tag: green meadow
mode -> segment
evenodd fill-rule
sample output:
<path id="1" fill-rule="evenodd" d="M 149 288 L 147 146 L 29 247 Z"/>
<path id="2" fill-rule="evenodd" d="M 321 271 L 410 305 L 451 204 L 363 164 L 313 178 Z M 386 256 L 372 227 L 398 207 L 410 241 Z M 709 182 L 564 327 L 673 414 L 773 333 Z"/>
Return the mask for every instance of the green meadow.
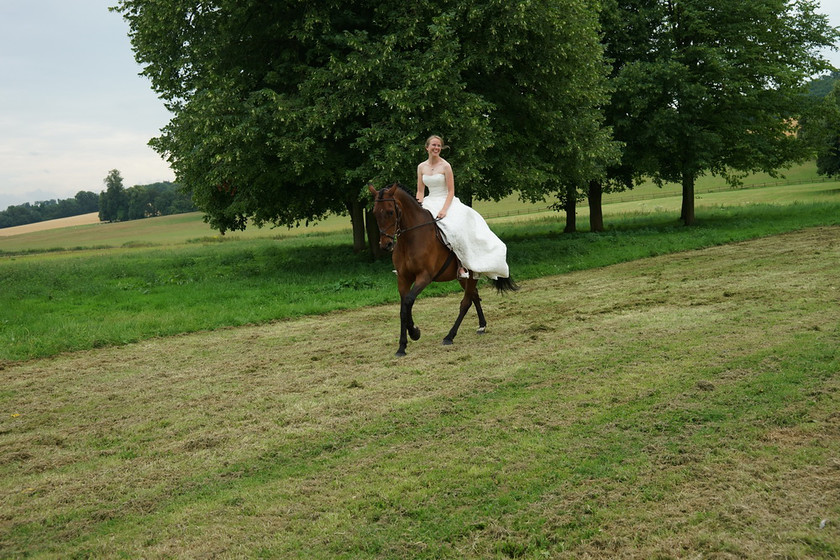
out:
<path id="1" fill-rule="evenodd" d="M 795 201 L 776 186 L 702 194 L 698 227 L 678 226 L 667 198 L 609 204 L 607 233 L 565 235 L 556 217 L 516 215 L 491 219 L 508 246 L 521 291 L 504 297 L 484 289 L 487 335 L 475 335 L 475 314 L 468 315 L 452 347 L 439 344 L 457 313 L 459 296 L 439 285 L 414 306 L 424 336 L 396 360 L 397 307 L 391 266 L 351 254 L 346 233 L 264 232 L 221 242 L 187 218 L 153 240 L 141 234 L 156 221 L 138 222 L 130 244 L 91 235 L 87 228 L 56 233 L 66 249 L 26 249 L 24 238 L 2 240 L 3 353 L 0 370 L 0 558 L 546 559 L 827 559 L 840 557 L 840 317 L 838 183 L 799 184 Z"/>
<path id="2" fill-rule="evenodd" d="M 0 282 L 3 313 L 0 317 L 0 361 L 14 361 L 51 356 L 58 353 L 136 342 L 148 338 L 266 322 L 392 302 L 397 298 L 389 258 L 374 263 L 365 255 L 352 254 L 347 218 L 335 217 L 305 229 L 256 228 L 221 236 L 210 230 L 197 213 L 127 222 L 81 226 L 0 238 Z M 698 226 L 684 229 L 677 222 L 680 200 L 678 187 L 641 186 L 634 191 L 609 195 L 604 208 L 608 232 L 563 234 L 563 217 L 546 209 L 545 205 L 525 204 L 514 199 L 476 205 L 507 244 L 514 279 L 523 280 L 790 231 L 802 228 L 839 223 L 840 193 L 838 182 L 819 182 L 811 167 L 793 169 L 788 184 L 766 183 L 763 177 L 752 178 L 759 185 L 740 189 L 723 188 L 711 182 L 698 186 Z M 429 287 L 424 295 L 448 294 L 458 288 L 455 283 Z M 578 225 L 583 232 L 588 228 L 586 207 L 582 207 Z"/>

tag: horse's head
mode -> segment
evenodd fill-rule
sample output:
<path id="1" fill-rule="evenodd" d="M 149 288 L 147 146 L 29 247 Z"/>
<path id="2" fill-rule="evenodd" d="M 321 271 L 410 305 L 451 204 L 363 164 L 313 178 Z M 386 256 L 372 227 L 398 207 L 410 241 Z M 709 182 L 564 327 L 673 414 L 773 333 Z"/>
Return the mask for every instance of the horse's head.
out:
<path id="1" fill-rule="evenodd" d="M 388 187 L 386 187 L 377 191 L 372 185 L 369 185 L 369 190 L 374 197 L 374 204 L 372 212 L 377 222 L 380 234 L 379 245 L 381 249 L 391 251 L 394 247 L 396 239 L 399 234 L 401 211 L 396 196 L 399 187 L 396 183 Z"/>

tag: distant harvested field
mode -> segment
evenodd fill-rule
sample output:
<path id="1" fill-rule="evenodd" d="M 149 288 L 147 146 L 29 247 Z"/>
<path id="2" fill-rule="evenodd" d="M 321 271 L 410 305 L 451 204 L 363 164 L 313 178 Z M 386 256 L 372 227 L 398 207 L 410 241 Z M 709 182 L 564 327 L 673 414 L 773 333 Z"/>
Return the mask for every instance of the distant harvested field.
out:
<path id="1" fill-rule="evenodd" d="M 0 228 L 0 236 L 10 236 L 49 230 L 52 229 L 94 224 L 100 222 L 98 211 L 92 213 L 29 224 L 5 228 Z"/>

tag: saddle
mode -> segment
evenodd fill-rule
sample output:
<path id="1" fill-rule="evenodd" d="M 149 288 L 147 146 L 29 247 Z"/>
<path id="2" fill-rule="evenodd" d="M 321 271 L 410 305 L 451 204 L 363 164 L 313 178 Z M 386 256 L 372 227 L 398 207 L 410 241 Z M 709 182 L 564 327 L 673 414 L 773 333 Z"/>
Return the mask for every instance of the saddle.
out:
<path id="1" fill-rule="evenodd" d="M 438 225 L 436 221 L 434 224 L 435 227 L 436 237 L 440 242 L 443 245 L 448 249 L 449 253 L 443 265 L 433 278 L 433 282 L 437 281 L 438 279 L 450 265 L 452 261 L 456 256 L 450 245 L 446 240 L 445 234 Z"/>

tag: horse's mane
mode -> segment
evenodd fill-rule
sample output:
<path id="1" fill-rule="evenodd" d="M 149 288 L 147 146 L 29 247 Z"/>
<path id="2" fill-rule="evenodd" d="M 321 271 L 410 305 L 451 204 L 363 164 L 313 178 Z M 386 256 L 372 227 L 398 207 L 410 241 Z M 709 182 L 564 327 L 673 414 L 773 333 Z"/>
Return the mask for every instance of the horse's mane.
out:
<path id="1" fill-rule="evenodd" d="M 416 198 L 413 192 L 409 191 L 405 186 L 398 182 L 391 186 L 397 185 L 395 186 L 399 187 L 395 190 L 395 196 L 398 196 L 398 192 L 400 191 L 418 206 L 423 206 Z"/>

